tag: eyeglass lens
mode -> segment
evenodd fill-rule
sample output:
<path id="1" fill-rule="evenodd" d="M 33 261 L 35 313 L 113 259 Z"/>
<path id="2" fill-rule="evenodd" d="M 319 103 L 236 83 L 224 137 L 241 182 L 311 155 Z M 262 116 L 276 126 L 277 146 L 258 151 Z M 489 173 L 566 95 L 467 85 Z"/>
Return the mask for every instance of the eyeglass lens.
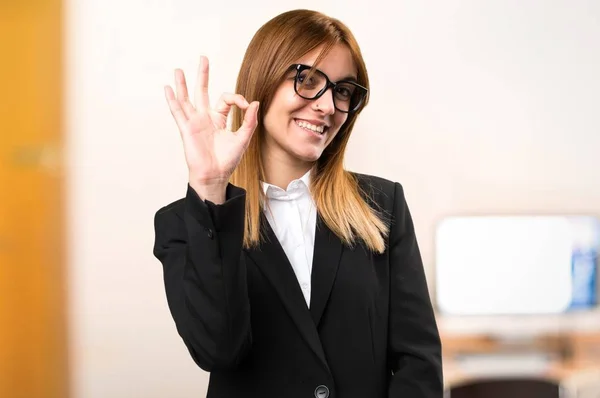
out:
<path id="1" fill-rule="evenodd" d="M 320 70 L 306 68 L 299 71 L 296 78 L 295 87 L 297 93 L 305 99 L 314 99 L 323 94 L 328 84 L 328 78 Z M 357 86 L 351 82 L 338 82 L 333 88 L 333 92 L 334 106 L 339 110 L 343 112 L 348 112 L 358 107 L 362 99 L 362 90 Z"/>

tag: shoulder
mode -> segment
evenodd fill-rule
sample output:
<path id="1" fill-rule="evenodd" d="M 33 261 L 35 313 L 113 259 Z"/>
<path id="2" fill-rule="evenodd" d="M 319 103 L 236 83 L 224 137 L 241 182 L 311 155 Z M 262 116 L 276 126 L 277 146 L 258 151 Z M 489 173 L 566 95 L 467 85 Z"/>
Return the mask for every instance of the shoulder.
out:
<path id="1" fill-rule="evenodd" d="M 373 175 L 354 172 L 349 172 L 356 180 L 362 193 L 367 201 L 377 205 L 377 206 L 386 210 L 392 210 L 396 201 L 400 200 L 404 200 L 403 188 L 400 182 Z"/>

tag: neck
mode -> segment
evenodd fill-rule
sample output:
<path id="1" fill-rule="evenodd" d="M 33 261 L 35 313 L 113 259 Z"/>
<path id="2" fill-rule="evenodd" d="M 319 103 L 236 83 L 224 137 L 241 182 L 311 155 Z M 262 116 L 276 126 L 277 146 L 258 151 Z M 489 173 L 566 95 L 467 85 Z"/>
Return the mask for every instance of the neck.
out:
<path id="1" fill-rule="evenodd" d="M 274 185 L 283 189 L 287 189 L 288 186 L 293 180 L 301 178 L 305 174 L 313 167 L 314 163 L 310 162 L 294 161 L 278 158 L 274 156 L 270 156 L 266 153 L 263 153 L 263 162 L 265 174 L 265 182 Z"/>

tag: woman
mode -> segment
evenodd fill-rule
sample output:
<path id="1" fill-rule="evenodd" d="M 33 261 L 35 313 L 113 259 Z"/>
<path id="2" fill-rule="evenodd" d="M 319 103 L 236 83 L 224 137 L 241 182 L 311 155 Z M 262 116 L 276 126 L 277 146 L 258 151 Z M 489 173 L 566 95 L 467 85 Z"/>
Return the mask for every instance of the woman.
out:
<path id="1" fill-rule="evenodd" d="M 347 27 L 337 20 L 313 11 L 297 10 L 279 15 L 262 26 L 251 41 L 241 66 L 235 94 L 224 94 L 214 109 L 208 108 L 208 60 L 201 58 L 195 107 L 190 101 L 183 72 L 176 70 L 176 92 L 166 86 L 166 99 L 182 136 L 189 175 L 186 197 L 159 210 L 155 217 L 155 256 L 162 262 L 168 303 L 178 331 L 197 365 L 211 374 L 207 397 L 316 397 L 321 398 L 442 397 L 442 381 L 440 341 L 413 226 L 401 185 L 381 178 L 344 171 L 344 151 L 358 115 L 368 102 L 368 76 L 357 42 Z M 229 111 L 233 109 L 232 130 L 225 128 Z"/>

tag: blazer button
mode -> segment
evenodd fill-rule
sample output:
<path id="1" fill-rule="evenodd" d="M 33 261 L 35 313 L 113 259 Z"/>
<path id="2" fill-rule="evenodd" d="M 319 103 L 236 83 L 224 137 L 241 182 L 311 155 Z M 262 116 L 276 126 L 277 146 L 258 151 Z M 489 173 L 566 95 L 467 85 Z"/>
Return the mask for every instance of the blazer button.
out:
<path id="1" fill-rule="evenodd" d="M 212 229 L 208 228 L 205 228 L 205 229 L 207 233 L 207 235 L 209 239 L 213 239 L 213 233 Z"/>
<path id="2" fill-rule="evenodd" d="M 314 393 L 315 397 L 316 398 L 328 398 L 329 396 L 329 391 L 328 387 L 324 385 L 321 385 L 316 388 Z"/>

